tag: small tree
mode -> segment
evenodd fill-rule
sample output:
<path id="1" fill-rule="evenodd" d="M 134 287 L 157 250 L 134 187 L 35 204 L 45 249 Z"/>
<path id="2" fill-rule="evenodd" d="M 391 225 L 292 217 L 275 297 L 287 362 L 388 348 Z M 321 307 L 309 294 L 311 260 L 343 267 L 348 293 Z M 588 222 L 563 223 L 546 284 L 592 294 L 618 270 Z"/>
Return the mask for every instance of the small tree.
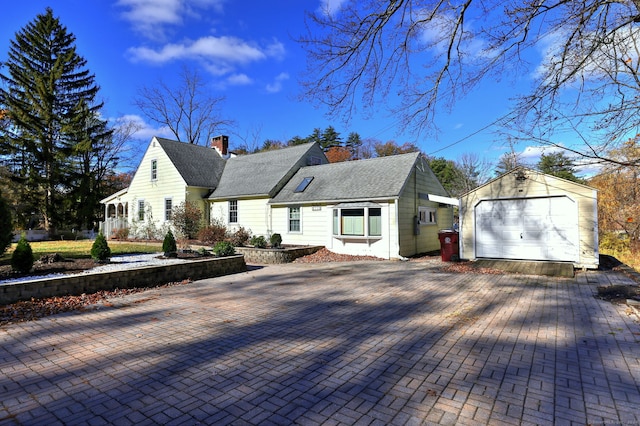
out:
<path id="1" fill-rule="evenodd" d="M 198 233 L 202 226 L 202 211 L 195 205 L 188 201 L 187 202 L 183 202 L 172 210 L 171 219 L 174 226 L 182 235 L 188 239 L 194 238 Z"/>
<path id="2" fill-rule="evenodd" d="M 174 256 L 177 252 L 177 248 L 176 241 L 170 229 L 166 234 L 163 241 L 163 246 L 162 246 L 165 256 Z"/>
<path id="3" fill-rule="evenodd" d="M 91 255 L 94 260 L 101 262 L 108 260 L 111 256 L 111 251 L 109 247 L 106 239 L 102 233 L 99 233 L 96 237 L 91 249 Z"/>
<path id="4" fill-rule="evenodd" d="M 280 247 L 282 242 L 282 238 L 280 234 L 279 233 L 275 233 L 271 235 L 270 239 L 270 243 L 273 248 L 278 248 Z"/>
<path id="5" fill-rule="evenodd" d="M 34 257 L 31 246 L 26 239 L 24 235 L 22 235 L 19 241 L 15 250 L 12 255 L 11 260 L 11 265 L 13 270 L 23 273 L 26 273 L 30 271 L 33 265 L 34 261 Z"/>
<path id="6" fill-rule="evenodd" d="M 11 213 L 7 204 L 4 199 L 0 195 L 0 255 L 3 254 L 10 245 L 13 237 L 12 228 L 13 230 Z"/>

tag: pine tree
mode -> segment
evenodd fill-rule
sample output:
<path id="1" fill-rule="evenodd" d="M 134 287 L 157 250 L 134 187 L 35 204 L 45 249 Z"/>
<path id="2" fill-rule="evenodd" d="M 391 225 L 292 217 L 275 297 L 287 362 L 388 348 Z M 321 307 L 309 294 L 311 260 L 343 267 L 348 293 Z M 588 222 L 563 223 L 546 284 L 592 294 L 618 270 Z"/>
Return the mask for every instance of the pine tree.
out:
<path id="1" fill-rule="evenodd" d="M 70 168 L 78 165 L 78 153 L 88 151 L 77 146 L 88 141 L 76 139 L 88 117 L 96 118 L 102 104 L 94 102 L 99 89 L 95 82 L 95 78 L 86 67 L 87 61 L 76 52 L 75 36 L 66 29 L 54 15 L 51 8 L 47 8 L 44 14 L 39 15 L 18 32 L 11 41 L 6 64 L 7 74 L 0 74 L 4 87 L 0 89 L 0 101 L 9 116 L 13 131 L 7 132 L 2 144 L 9 154 L 21 158 L 19 174 L 33 193 L 33 199 L 39 212 L 43 218 L 45 229 L 51 232 L 61 221 L 60 213 L 65 211 L 62 205 L 62 193 L 69 194 Z"/>
<path id="2" fill-rule="evenodd" d="M 355 132 L 350 132 L 344 146 L 351 152 L 351 159 L 360 159 L 360 149 L 363 143 L 363 142 L 359 134 Z"/>
<path id="3" fill-rule="evenodd" d="M 333 147 L 342 146 L 342 141 L 340 138 L 340 134 L 336 131 L 334 127 L 330 126 L 323 131 L 320 142 L 321 147 L 326 151 Z"/>
<path id="4" fill-rule="evenodd" d="M 12 222 L 11 213 L 7 204 L 0 193 L 0 255 L 2 255 L 11 244 L 13 236 L 13 226 Z"/>

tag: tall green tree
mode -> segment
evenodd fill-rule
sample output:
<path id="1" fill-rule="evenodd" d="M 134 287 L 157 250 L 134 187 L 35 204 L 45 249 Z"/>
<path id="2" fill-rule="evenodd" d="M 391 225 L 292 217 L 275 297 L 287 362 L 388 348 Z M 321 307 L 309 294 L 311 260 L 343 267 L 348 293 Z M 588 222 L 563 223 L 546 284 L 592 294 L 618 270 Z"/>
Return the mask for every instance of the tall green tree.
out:
<path id="1" fill-rule="evenodd" d="M 11 40 L 6 65 L 7 73 L 0 73 L 4 88 L 0 88 L 0 103 L 9 117 L 10 128 L 2 133 L 3 152 L 20 160 L 14 172 L 24 179 L 36 208 L 42 217 L 44 228 L 51 233 L 62 221 L 63 201 L 73 189 L 73 179 L 69 180 L 70 169 L 78 165 L 84 155 L 94 149 L 95 138 L 105 137 L 109 132 L 97 131 L 99 125 L 95 127 L 96 131 L 86 130 L 87 121 L 99 122 L 98 113 L 103 104 L 95 101 L 99 90 L 94 77 L 87 68 L 87 61 L 76 52 L 75 38 L 53 13 L 52 8 L 47 8 L 44 14 L 40 14 L 15 34 L 15 39 Z M 82 132 L 84 137 L 77 139 Z M 76 199 L 80 204 L 83 199 Z"/>
<path id="2" fill-rule="evenodd" d="M 350 132 L 345 143 L 345 147 L 351 152 L 351 158 L 356 159 L 360 159 L 360 150 L 363 144 L 363 142 L 360 136 L 357 132 Z"/>
<path id="3" fill-rule="evenodd" d="M 322 148 L 326 151 L 333 147 L 337 147 L 342 146 L 342 140 L 340 139 L 340 135 L 333 126 L 328 126 L 322 134 L 320 143 Z"/>
<path id="4" fill-rule="evenodd" d="M 583 183 L 583 179 L 575 175 L 576 171 L 573 160 L 572 160 L 563 152 L 554 152 L 547 154 L 542 154 L 537 165 L 538 169 L 542 172 L 548 174 L 575 182 Z"/>

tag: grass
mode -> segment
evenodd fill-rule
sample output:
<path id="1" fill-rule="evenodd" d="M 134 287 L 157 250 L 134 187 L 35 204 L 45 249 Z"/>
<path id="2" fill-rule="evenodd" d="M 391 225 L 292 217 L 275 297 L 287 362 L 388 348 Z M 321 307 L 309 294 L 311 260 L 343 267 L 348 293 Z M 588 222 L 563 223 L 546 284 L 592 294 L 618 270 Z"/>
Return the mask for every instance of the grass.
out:
<path id="1" fill-rule="evenodd" d="M 92 240 L 79 240 L 75 241 L 53 241 L 31 242 L 30 244 L 36 260 L 43 255 L 57 253 L 66 258 L 91 258 L 90 252 L 93 242 Z M 149 243 L 125 242 L 109 242 L 109 246 L 113 255 L 140 253 L 153 253 L 161 251 L 161 246 Z M 15 242 L 0 258 L 0 264 L 9 264 L 12 253 L 16 246 Z"/>

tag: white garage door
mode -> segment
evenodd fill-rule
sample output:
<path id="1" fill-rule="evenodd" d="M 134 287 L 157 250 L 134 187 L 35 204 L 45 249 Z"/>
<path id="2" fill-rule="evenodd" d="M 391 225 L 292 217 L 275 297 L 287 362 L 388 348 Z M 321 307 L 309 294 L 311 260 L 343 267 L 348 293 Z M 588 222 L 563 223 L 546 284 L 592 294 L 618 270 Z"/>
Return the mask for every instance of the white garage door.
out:
<path id="1" fill-rule="evenodd" d="M 476 230 L 476 258 L 496 258 L 534 260 L 579 261 L 579 243 L 577 203 L 569 197 L 558 197 L 480 201 L 475 210 Z"/>

